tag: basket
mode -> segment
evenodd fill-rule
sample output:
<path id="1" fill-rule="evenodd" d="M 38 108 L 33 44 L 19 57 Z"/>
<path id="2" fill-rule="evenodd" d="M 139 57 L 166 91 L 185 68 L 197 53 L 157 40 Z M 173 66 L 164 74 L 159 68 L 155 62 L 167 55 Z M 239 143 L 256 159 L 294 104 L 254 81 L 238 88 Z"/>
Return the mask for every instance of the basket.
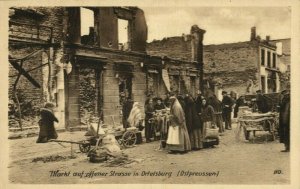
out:
<path id="1" fill-rule="evenodd" d="M 218 138 L 219 134 L 219 129 L 217 128 L 206 128 L 206 134 L 205 138 Z"/>

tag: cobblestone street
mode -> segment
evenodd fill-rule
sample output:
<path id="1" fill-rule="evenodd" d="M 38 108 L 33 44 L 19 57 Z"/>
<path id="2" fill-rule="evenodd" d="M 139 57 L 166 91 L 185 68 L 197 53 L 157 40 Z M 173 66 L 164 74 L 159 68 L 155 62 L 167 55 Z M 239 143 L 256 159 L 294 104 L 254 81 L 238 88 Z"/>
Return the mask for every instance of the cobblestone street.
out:
<path id="1" fill-rule="evenodd" d="M 133 148 L 123 150 L 131 158 L 135 160 L 133 163 L 115 167 L 109 167 L 104 163 L 90 163 L 85 154 L 81 153 L 75 153 L 76 158 L 44 163 L 40 161 L 33 163 L 33 159 L 46 156 L 70 156 L 71 147 L 67 143 L 62 146 L 57 143 L 35 144 L 36 137 L 13 140 L 9 140 L 10 150 L 9 180 L 13 183 L 29 183 L 33 184 L 54 183 L 140 183 L 181 183 L 216 184 L 287 184 L 290 182 L 289 153 L 282 153 L 283 145 L 276 141 L 271 141 L 265 142 L 264 137 L 259 138 L 253 142 L 245 141 L 241 135 L 239 142 L 235 137 L 237 130 L 235 124 L 232 130 L 227 130 L 221 139 L 220 144 L 214 148 L 203 149 L 199 151 L 193 151 L 183 155 L 178 154 L 169 154 L 165 151 L 155 151 L 158 146 L 158 142 L 144 143 Z M 77 132 L 71 133 L 65 132 L 59 134 L 59 139 L 78 141 L 84 139 L 84 132 Z M 79 152 L 78 146 L 74 144 L 73 150 Z M 266 132 L 257 133 L 258 136 L 267 134 Z M 57 171 L 63 174 L 53 174 Z M 136 172 L 139 176 L 133 176 Z"/>

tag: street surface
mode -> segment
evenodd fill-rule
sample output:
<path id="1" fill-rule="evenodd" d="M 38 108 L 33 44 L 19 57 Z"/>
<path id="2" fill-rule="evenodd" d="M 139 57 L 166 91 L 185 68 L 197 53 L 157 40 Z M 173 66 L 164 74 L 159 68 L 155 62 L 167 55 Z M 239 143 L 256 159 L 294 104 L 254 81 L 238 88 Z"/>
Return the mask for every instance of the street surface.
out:
<path id="1" fill-rule="evenodd" d="M 224 136 L 221 136 L 220 144 L 214 148 L 209 148 L 198 151 L 193 151 L 186 154 L 169 154 L 165 151 L 157 151 L 158 142 L 144 143 L 135 147 L 123 150 L 133 162 L 129 164 L 112 166 L 107 166 L 107 163 L 90 163 L 86 155 L 78 152 L 78 145 L 73 145 L 73 151 L 76 158 L 72 159 L 64 159 L 52 162 L 32 161 L 38 157 L 61 156 L 67 157 L 71 155 L 71 145 L 63 143 L 64 147 L 56 143 L 35 144 L 36 137 L 13 140 L 9 140 L 10 150 L 9 179 L 11 183 L 42 184 L 58 184 L 66 183 L 70 184 L 83 183 L 127 183 L 138 184 L 143 183 L 147 184 L 172 183 L 211 184 L 288 184 L 290 181 L 290 157 L 289 153 L 280 152 L 284 146 L 277 141 L 265 141 L 263 136 L 252 142 L 245 141 L 241 134 L 240 140 L 236 140 L 236 125 L 233 125 L 233 130 L 226 130 Z M 59 139 L 64 140 L 68 140 L 79 141 L 84 139 L 84 132 L 70 132 L 59 133 Z M 266 135 L 266 132 L 257 132 L 257 135 Z"/>

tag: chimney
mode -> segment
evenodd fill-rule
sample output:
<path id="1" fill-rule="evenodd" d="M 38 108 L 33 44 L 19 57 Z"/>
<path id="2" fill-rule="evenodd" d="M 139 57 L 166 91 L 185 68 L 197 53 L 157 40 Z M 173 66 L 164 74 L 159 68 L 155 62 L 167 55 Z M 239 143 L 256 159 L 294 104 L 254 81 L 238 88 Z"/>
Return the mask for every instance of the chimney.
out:
<path id="1" fill-rule="evenodd" d="M 200 29 L 197 25 L 193 25 L 190 32 L 191 34 L 191 43 L 192 57 L 192 61 L 196 61 L 198 63 L 198 67 L 200 72 L 200 76 L 199 87 L 202 93 L 203 91 L 203 38 L 206 31 L 202 29 Z"/>
<path id="2" fill-rule="evenodd" d="M 256 39 L 256 27 L 252 27 L 251 30 L 251 34 L 250 41 L 252 41 Z"/>
<path id="3" fill-rule="evenodd" d="M 270 36 L 268 34 L 266 37 L 266 41 L 269 42 L 270 40 Z"/>

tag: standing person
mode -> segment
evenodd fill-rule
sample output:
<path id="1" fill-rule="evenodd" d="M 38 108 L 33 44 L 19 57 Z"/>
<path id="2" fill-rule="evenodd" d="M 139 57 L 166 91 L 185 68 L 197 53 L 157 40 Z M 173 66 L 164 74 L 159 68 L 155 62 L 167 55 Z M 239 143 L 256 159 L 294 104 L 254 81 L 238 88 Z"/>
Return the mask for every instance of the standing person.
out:
<path id="1" fill-rule="evenodd" d="M 177 97 L 178 100 L 183 110 L 184 110 L 184 112 L 186 107 L 184 98 L 180 93 Z"/>
<path id="2" fill-rule="evenodd" d="M 142 128 L 141 122 L 142 120 L 142 113 L 140 109 L 140 106 L 138 102 L 134 102 L 128 118 L 127 120 L 129 124 L 130 127 L 135 127 L 139 129 L 141 132 Z"/>
<path id="3" fill-rule="evenodd" d="M 187 94 L 186 93 L 185 102 L 186 108 L 185 112 L 186 124 L 190 139 L 192 149 L 194 150 L 198 150 L 202 148 L 203 148 L 202 137 L 202 127 L 199 116 L 196 110 L 196 105 L 194 100 L 191 95 Z"/>
<path id="4" fill-rule="evenodd" d="M 232 129 L 231 122 L 231 115 L 233 103 L 233 100 L 228 96 L 226 91 L 222 91 L 223 99 L 222 98 L 222 103 L 223 111 L 222 111 L 224 122 L 225 120 L 225 129 L 231 130 Z"/>
<path id="5" fill-rule="evenodd" d="M 170 103 L 169 100 L 170 94 L 168 93 L 166 93 L 165 97 L 164 102 L 163 102 L 166 107 L 169 108 L 170 107 Z"/>
<path id="6" fill-rule="evenodd" d="M 200 114 L 201 120 L 203 124 L 202 132 L 203 134 L 203 141 L 206 136 L 206 129 L 208 128 L 212 128 L 215 123 L 215 117 L 214 110 L 212 106 L 208 104 L 205 98 L 203 98 L 202 101 L 201 112 Z"/>
<path id="7" fill-rule="evenodd" d="M 177 152 L 184 153 L 191 150 L 191 146 L 189 137 L 185 123 L 185 117 L 184 112 L 179 102 L 175 96 L 171 96 L 170 99 L 170 118 L 169 116 L 170 122 L 169 130 L 168 132 L 167 147 L 170 151 L 170 153 L 175 153 Z"/>
<path id="8" fill-rule="evenodd" d="M 256 96 L 256 100 L 257 108 L 258 112 L 263 113 L 267 113 L 270 109 L 268 103 L 268 102 L 265 96 L 263 95 L 261 90 L 257 90 L 256 93 L 257 93 Z"/>
<path id="9" fill-rule="evenodd" d="M 55 116 L 53 112 L 55 105 L 49 102 L 45 104 L 44 108 L 42 108 L 40 112 L 41 118 L 39 122 L 40 129 L 38 138 L 36 142 L 37 143 L 45 143 L 49 140 L 52 139 L 56 139 L 58 136 L 55 129 L 54 124 L 54 122 L 58 122 L 58 120 Z"/>
<path id="10" fill-rule="evenodd" d="M 286 94 L 283 94 L 283 97 L 280 103 L 279 112 L 279 131 L 280 143 L 283 143 L 285 147 L 285 149 L 281 151 L 284 152 L 289 152 L 290 150 L 290 91 L 288 90 L 287 89 Z"/>
<path id="11" fill-rule="evenodd" d="M 197 96 L 195 101 L 196 107 L 197 114 L 198 112 L 199 114 L 201 110 L 202 100 L 204 97 L 199 89 L 198 91 L 197 89 Z"/>
<path id="12" fill-rule="evenodd" d="M 237 118 L 238 113 L 239 109 L 239 107 L 244 106 L 246 105 L 245 98 L 245 96 L 241 95 L 243 96 L 241 96 L 236 100 L 236 104 L 234 108 L 234 118 Z"/>
<path id="13" fill-rule="evenodd" d="M 149 142 L 150 142 L 152 137 L 153 131 L 152 123 L 150 123 L 150 119 L 154 118 L 153 117 L 153 115 L 155 111 L 153 103 L 153 99 L 151 98 L 147 100 L 145 104 L 145 136 L 147 144 Z"/>
<path id="14" fill-rule="evenodd" d="M 222 102 L 219 100 L 217 98 L 214 94 L 213 96 L 209 97 L 208 102 L 208 104 L 212 106 L 214 110 L 214 112 L 216 124 L 219 129 L 219 132 L 221 136 L 221 133 L 225 132 L 224 125 L 223 125 L 222 108 Z"/>
<path id="15" fill-rule="evenodd" d="M 128 97 L 125 101 L 122 107 L 122 118 L 123 128 L 125 128 L 125 129 L 129 127 L 127 120 L 131 111 L 131 110 L 133 106 L 133 101 Z"/>
<path id="16" fill-rule="evenodd" d="M 161 110 L 166 108 L 164 104 L 162 103 L 162 99 L 161 98 L 157 98 L 156 100 L 156 104 L 154 105 L 154 109 L 157 110 Z"/>

